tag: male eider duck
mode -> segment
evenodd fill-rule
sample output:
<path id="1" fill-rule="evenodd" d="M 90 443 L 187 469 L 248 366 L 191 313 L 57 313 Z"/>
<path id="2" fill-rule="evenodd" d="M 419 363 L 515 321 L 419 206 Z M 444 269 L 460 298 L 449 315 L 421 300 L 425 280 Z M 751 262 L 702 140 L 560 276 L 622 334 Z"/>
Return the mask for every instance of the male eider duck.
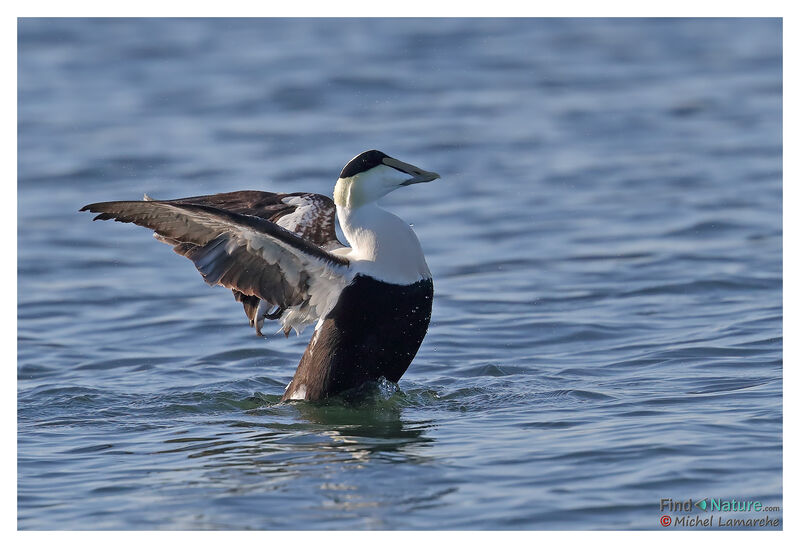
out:
<path id="1" fill-rule="evenodd" d="M 259 336 L 265 320 L 279 320 L 286 337 L 293 328 L 298 334 L 307 325 L 316 322 L 315 331 L 281 400 L 321 400 L 383 377 L 396 383 L 409 367 L 427 331 L 432 309 L 433 281 L 418 239 L 407 223 L 377 205 L 377 200 L 399 187 L 437 180 L 438 174 L 423 170 L 373 149 L 355 156 L 343 169 L 334 188 L 334 200 L 319 194 L 242 191 L 170 200 L 119 201 L 90 204 L 80 210 L 100 213 L 94 219 L 130 222 L 152 229 L 157 240 L 172 245 L 175 252 L 191 260 L 208 284 L 230 287 Z M 337 217 L 349 248 L 336 239 L 335 221 Z"/>

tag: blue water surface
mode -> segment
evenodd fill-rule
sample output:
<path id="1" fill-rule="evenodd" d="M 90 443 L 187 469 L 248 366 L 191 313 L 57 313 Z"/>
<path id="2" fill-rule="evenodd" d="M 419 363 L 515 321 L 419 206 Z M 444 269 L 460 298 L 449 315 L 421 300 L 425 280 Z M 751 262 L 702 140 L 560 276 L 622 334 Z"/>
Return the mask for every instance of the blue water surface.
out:
<path id="1" fill-rule="evenodd" d="M 18 528 L 37 529 L 661 529 L 659 499 L 735 498 L 782 507 L 782 29 L 780 20 L 386 19 L 356 20 L 50 20 L 20 19 L 18 26 Z M 443 175 L 441 180 L 387 195 L 384 206 L 414 225 L 436 282 L 432 325 L 415 361 L 398 386 L 382 386 L 362 405 L 277 403 L 310 336 L 257 338 L 228 290 L 207 287 L 191 264 L 132 224 L 96 223 L 76 210 L 86 203 L 115 199 L 170 198 L 244 189 L 330 193 L 340 168 L 357 153 L 374 148 Z"/>

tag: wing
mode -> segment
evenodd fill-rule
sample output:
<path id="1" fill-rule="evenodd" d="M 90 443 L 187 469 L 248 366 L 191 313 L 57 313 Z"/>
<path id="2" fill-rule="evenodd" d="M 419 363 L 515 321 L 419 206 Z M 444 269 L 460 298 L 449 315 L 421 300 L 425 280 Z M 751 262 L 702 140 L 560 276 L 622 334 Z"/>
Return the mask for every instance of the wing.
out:
<path id="1" fill-rule="evenodd" d="M 231 212 L 258 217 L 270 221 L 327 250 L 345 247 L 337 238 L 335 228 L 335 203 L 325 195 L 310 193 L 294 193 L 286 194 L 247 190 L 163 201 L 163 203 L 204 205 Z"/>
<path id="2" fill-rule="evenodd" d="M 167 203 L 205 205 L 231 212 L 254 216 L 273 222 L 328 251 L 344 247 L 337 237 L 335 227 L 335 203 L 325 195 L 310 193 L 273 193 L 260 191 L 246 190 L 163 201 Z M 242 303 L 251 327 L 255 327 L 257 335 L 261 335 L 261 327 L 265 319 L 275 320 L 283 314 L 283 308 L 271 306 L 268 301 L 262 301 L 259 297 L 244 294 L 234 288 L 233 292 L 235 300 Z M 184 250 L 190 249 L 190 243 L 175 251 L 185 256 Z M 157 234 L 158 239 L 166 241 Z M 146 201 L 151 199 L 145 195 Z"/>
<path id="3" fill-rule="evenodd" d="M 325 315 L 333 306 L 341 290 L 352 278 L 348 260 L 262 217 L 235 212 L 200 203 L 148 200 L 97 203 L 86 206 L 80 210 L 99 213 L 94 220 L 113 219 L 120 222 L 131 222 L 154 230 L 159 239 L 174 246 L 175 251 L 189 258 L 210 285 L 221 285 L 234 290 L 236 297 L 240 296 L 246 311 L 255 307 L 257 313 L 266 308 L 265 315 L 281 318 L 286 335 L 291 328 L 299 332 L 301 328 Z M 268 309 L 273 307 L 281 312 L 270 314 Z M 252 298 L 264 301 L 256 305 Z"/>

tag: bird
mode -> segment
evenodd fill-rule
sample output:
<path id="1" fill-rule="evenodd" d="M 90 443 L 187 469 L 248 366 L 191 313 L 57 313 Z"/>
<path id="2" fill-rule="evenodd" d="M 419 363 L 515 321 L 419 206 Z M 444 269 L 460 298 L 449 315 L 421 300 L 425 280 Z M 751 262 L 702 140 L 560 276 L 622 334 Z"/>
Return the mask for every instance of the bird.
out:
<path id="1" fill-rule="evenodd" d="M 334 186 L 333 197 L 307 192 L 281 193 L 247 190 L 159 201 L 145 194 L 144 200 L 99 202 L 87 205 L 79 210 L 97 213 L 93 220 L 112 220 L 139 225 L 154 231 L 154 237 L 193 262 L 207 284 L 227 287 L 242 305 L 251 326 L 260 337 L 265 321 L 277 321 L 286 337 L 293 330 L 299 335 L 307 325 L 316 326 L 293 377 L 286 388 L 280 402 L 295 400 L 316 401 L 343 394 L 383 378 L 396 384 L 413 361 L 430 325 L 433 300 L 433 279 L 418 238 L 409 224 L 378 205 L 378 200 L 399 188 L 439 180 L 440 176 L 372 149 L 357 155 L 344 166 Z M 337 219 L 348 246 L 336 237 Z"/>

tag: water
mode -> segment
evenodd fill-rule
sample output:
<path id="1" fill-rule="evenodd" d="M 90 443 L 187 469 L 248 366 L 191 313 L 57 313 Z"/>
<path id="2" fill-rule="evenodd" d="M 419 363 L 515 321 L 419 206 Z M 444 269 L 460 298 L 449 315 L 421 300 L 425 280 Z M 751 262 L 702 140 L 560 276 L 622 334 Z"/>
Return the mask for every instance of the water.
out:
<path id="1" fill-rule="evenodd" d="M 659 499 L 736 498 L 782 507 L 782 30 L 777 20 L 23 20 L 19 22 L 18 341 L 18 527 L 27 529 L 661 529 Z M 137 226 L 93 222 L 77 208 L 93 201 L 186 196 L 243 189 L 331 193 L 336 174 L 350 157 L 373 147 L 443 175 L 442 180 L 397 191 L 383 204 L 415 226 L 436 279 L 432 325 L 416 360 L 397 387 L 383 386 L 360 406 L 277 403 L 310 336 L 256 338 L 227 289 L 206 287 L 192 265 Z"/>

